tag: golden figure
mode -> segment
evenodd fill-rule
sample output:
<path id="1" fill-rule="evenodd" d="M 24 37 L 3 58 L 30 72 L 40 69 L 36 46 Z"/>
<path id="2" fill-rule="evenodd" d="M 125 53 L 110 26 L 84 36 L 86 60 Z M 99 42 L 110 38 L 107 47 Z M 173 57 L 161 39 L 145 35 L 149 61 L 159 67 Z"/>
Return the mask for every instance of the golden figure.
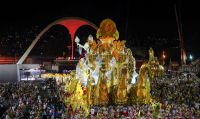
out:
<path id="1" fill-rule="evenodd" d="M 118 68 L 118 64 L 117 62 L 114 66 L 113 73 L 113 86 L 117 85 L 119 83 L 118 79 L 119 81 L 119 73 Z"/>
<path id="2" fill-rule="evenodd" d="M 106 82 L 107 79 L 105 75 L 106 69 L 105 64 L 103 61 L 102 66 L 100 69 L 98 81 L 95 93 L 96 93 L 95 96 L 95 104 L 100 105 L 106 105 L 108 102 L 108 98 L 109 100 L 108 95 L 108 90 Z"/>
<path id="3" fill-rule="evenodd" d="M 111 53 L 113 42 L 114 40 L 118 40 L 119 36 L 119 34 L 116 27 L 115 23 L 110 19 L 106 19 L 102 21 L 96 35 L 97 37 L 100 41 L 97 46 L 98 46 L 99 50 L 99 52 L 100 54 L 105 53 Z"/>
<path id="4" fill-rule="evenodd" d="M 152 99 L 151 98 L 150 89 L 151 91 L 150 87 L 150 83 L 154 78 L 157 73 L 158 75 L 158 72 L 162 72 L 163 70 L 162 66 L 160 65 L 159 65 L 158 61 L 155 61 L 154 54 L 154 52 L 152 48 L 150 48 L 149 51 L 149 61 L 144 63 L 141 67 L 139 73 L 138 82 L 137 80 L 136 87 L 136 95 L 139 101 L 143 103 L 151 103 Z"/>
<path id="5" fill-rule="evenodd" d="M 127 64 L 123 64 L 122 66 L 121 73 L 120 81 L 116 88 L 114 94 L 115 92 L 114 96 L 115 100 L 114 98 L 116 104 L 125 104 L 126 103 L 128 98 L 127 95 L 127 87 L 126 83 L 127 77 Z"/>
<path id="6" fill-rule="evenodd" d="M 151 102 L 150 89 L 150 83 L 148 79 L 148 70 L 149 72 L 148 68 L 148 66 L 149 68 L 148 63 L 144 63 L 141 67 L 139 73 L 138 82 L 137 80 L 136 87 L 136 95 L 139 102 L 145 103 L 149 103 Z"/>
<path id="7" fill-rule="evenodd" d="M 96 37 L 101 40 L 102 43 L 112 43 L 114 39 L 115 40 L 118 40 L 119 36 L 118 29 L 117 31 L 116 24 L 110 19 L 106 19 L 102 21 L 98 30 L 97 31 Z"/>

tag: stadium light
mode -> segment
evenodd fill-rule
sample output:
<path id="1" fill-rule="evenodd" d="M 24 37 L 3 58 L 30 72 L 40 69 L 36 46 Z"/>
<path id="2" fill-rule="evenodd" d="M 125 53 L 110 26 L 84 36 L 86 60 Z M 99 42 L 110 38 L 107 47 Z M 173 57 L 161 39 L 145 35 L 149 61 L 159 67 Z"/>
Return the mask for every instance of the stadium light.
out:
<path id="1" fill-rule="evenodd" d="M 190 53 L 189 58 L 191 60 L 193 60 L 193 57 Z"/>

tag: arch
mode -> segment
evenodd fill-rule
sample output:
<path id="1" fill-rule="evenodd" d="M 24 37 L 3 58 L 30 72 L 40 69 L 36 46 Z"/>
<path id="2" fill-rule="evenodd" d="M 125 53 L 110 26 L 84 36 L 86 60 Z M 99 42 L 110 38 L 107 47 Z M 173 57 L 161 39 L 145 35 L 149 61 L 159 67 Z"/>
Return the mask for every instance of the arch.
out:
<path id="1" fill-rule="evenodd" d="M 53 26 L 56 25 L 62 25 L 69 31 L 71 38 L 72 51 L 71 56 L 73 59 L 74 55 L 74 38 L 75 33 L 79 27 L 83 26 L 84 25 L 88 25 L 92 27 L 97 30 L 97 26 L 95 25 L 91 22 L 82 18 L 74 17 L 66 17 L 59 19 L 51 23 L 42 30 L 33 41 L 26 51 L 22 56 L 17 63 L 18 64 L 22 64 L 32 49 L 38 41 L 43 35 L 45 33 Z"/>

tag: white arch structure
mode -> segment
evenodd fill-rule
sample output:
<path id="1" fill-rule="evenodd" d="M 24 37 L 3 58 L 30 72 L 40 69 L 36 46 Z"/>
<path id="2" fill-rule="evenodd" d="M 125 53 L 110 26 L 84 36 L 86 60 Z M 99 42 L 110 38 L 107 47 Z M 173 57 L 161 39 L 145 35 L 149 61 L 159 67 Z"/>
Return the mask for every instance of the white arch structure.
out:
<path id="1" fill-rule="evenodd" d="M 53 26 L 56 25 L 62 25 L 69 31 L 71 38 L 72 51 L 71 56 L 73 59 L 74 55 L 74 38 L 75 33 L 79 27 L 83 26 L 84 25 L 88 25 L 92 27 L 96 30 L 97 30 L 97 26 L 87 20 L 81 18 L 75 17 L 65 17 L 60 19 L 59 19 L 53 22 L 44 28 L 37 36 L 33 41 L 26 51 L 22 56 L 17 63 L 18 64 L 22 64 L 33 48 L 38 41 L 43 35 L 44 34 Z"/>

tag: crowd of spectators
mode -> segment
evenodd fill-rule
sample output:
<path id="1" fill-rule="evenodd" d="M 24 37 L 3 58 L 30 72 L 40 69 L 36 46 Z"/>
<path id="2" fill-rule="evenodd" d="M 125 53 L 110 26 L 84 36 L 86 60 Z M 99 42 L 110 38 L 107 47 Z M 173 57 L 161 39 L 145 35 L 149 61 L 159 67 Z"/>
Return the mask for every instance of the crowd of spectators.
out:
<path id="1" fill-rule="evenodd" d="M 84 112 L 84 111 L 81 107 L 76 109 L 73 113 L 72 109 L 69 107 L 67 110 L 68 114 L 72 117 L 76 119 L 83 118 L 89 118 L 94 119 L 98 118 L 107 119 L 135 119 L 139 118 L 146 119 L 157 119 L 155 118 L 164 119 L 186 119 L 184 118 L 191 119 L 199 119 L 200 117 L 200 79 L 195 76 L 183 77 L 185 76 L 177 76 L 170 78 L 166 76 L 161 79 L 156 78 L 152 83 L 151 88 L 153 89 L 151 90 L 152 98 L 157 102 L 150 105 L 141 105 L 137 104 L 125 106 L 113 106 L 111 105 L 106 107 L 92 106 L 90 109 L 90 115 L 87 117 Z"/>
<path id="2" fill-rule="evenodd" d="M 200 79 L 195 76 L 185 76 L 181 75 L 179 76 L 175 76 L 170 78 L 164 77 L 161 79 L 155 79 L 151 86 L 152 86 L 152 95 L 157 98 L 160 102 L 164 103 L 177 104 L 186 104 L 190 106 L 194 106 L 198 104 L 196 103 L 200 103 Z"/>
<path id="3" fill-rule="evenodd" d="M 185 105 L 175 105 L 177 104 L 171 105 L 165 105 L 161 106 L 154 104 L 157 106 L 151 105 L 140 105 L 122 106 L 117 106 L 99 107 L 91 107 L 90 111 L 90 115 L 88 118 L 94 119 L 98 118 L 107 119 L 174 119 L 172 118 L 179 119 L 185 119 L 183 118 L 192 119 L 198 119 L 200 115 L 199 116 L 199 111 L 197 114 L 197 110 L 193 108 L 190 108 Z M 80 110 L 76 110 L 74 117 L 75 118 L 79 118 L 83 115 L 78 111 Z"/>
<path id="4" fill-rule="evenodd" d="M 64 105 L 60 99 L 60 97 L 54 80 L 49 79 L 48 81 L 30 81 L 28 82 L 22 81 L 18 83 L 6 83 L 0 84 L 0 97 L 1 105 L 0 110 L 1 114 L 0 116 L 1 118 L 10 119 L 34 119 L 39 118 L 37 119 L 62 118 L 63 115 L 64 117 L 65 109 Z"/>
<path id="5" fill-rule="evenodd" d="M 168 78 L 167 76 L 162 78 L 156 78 L 151 84 L 151 89 L 152 98 L 157 101 L 150 105 L 138 105 L 140 104 L 113 106 L 115 105 L 105 106 L 107 107 L 91 106 L 89 111 L 89 115 L 86 115 L 84 111 L 81 107 L 77 107 L 74 111 L 71 106 L 66 107 L 63 102 L 64 101 L 60 96 L 61 87 L 56 84 L 56 80 L 52 79 L 37 81 L 23 81 L 15 83 L 0 83 L 0 117 L 7 119 L 21 119 L 19 118 L 28 119 L 33 119 L 37 118 L 44 119 L 72 119 L 70 118 L 79 119 L 89 118 L 93 119 L 97 118 L 110 119 L 120 118 L 125 119 L 132 119 L 136 118 L 153 119 L 158 118 L 163 119 L 182 118 L 196 119 L 200 118 L 200 81 L 198 77 L 194 76 L 190 76 L 186 77 L 182 76 L 176 76 Z"/>

